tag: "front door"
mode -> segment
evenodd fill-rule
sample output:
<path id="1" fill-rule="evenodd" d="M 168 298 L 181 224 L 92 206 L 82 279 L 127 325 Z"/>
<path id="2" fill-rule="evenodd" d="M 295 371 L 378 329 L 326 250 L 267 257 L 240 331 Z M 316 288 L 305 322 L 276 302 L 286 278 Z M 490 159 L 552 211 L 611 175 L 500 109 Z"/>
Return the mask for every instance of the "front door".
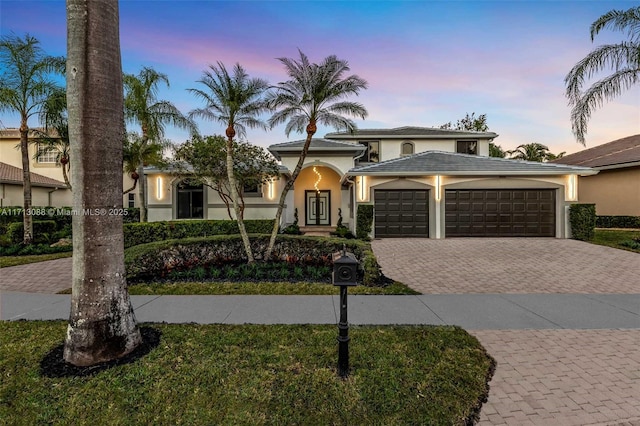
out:
<path id="1" fill-rule="evenodd" d="M 305 202 L 305 225 L 310 226 L 327 225 L 327 226 L 331 224 L 330 211 L 330 190 L 324 190 L 319 191 L 311 190 L 307 190 L 305 193 L 306 204 Z"/>

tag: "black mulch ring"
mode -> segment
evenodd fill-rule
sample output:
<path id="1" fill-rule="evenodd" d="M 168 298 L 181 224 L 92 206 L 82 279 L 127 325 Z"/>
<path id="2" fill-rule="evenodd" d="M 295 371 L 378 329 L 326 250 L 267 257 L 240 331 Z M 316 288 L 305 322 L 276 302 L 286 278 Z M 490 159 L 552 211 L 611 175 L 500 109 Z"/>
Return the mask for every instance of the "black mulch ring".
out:
<path id="1" fill-rule="evenodd" d="M 150 327 L 140 327 L 142 342 L 134 351 L 119 359 L 94 365 L 93 366 L 81 367 L 65 362 L 63 358 L 63 353 L 64 345 L 59 345 L 49 352 L 45 356 L 40 363 L 40 375 L 49 378 L 76 377 L 84 377 L 93 375 L 111 368 L 135 362 L 148 354 L 159 345 L 160 339 L 162 333 L 158 330 Z"/>

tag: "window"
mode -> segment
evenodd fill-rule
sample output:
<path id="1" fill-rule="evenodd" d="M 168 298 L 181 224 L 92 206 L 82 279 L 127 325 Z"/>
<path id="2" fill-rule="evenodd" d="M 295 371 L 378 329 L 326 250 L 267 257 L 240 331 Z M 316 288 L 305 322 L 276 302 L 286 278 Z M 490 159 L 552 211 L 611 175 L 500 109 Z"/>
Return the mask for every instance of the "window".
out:
<path id="1" fill-rule="evenodd" d="M 366 149 L 363 156 L 360 158 L 360 162 L 368 162 L 375 163 L 379 162 L 380 158 L 379 149 L 379 141 L 359 141 L 360 144 L 365 145 Z"/>
<path id="2" fill-rule="evenodd" d="M 262 185 L 258 183 L 253 183 L 255 184 L 248 184 L 244 185 L 243 190 L 243 196 L 256 197 L 261 197 L 262 195 Z"/>
<path id="3" fill-rule="evenodd" d="M 53 164 L 57 163 L 57 159 L 58 153 L 55 149 L 49 148 L 40 144 L 37 145 L 38 152 L 37 159 L 37 163 L 42 164 Z"/>
<path id="4" fill-rule="evenodd" d="M 408 142 L 403 142 L 401 146 L 401 154 L 402 156 L 414 154 L 414 144 L 411 142 L 406 141 Z"/>
<path id="5" fill-rule="evenodd" d="M 203 205 L 203 185 L 190 185 L 184 182 L 177 185 L 177 218 L 180 219 L 187 218 L 202 219 L 204 210 Z"/>
<path id="6" fill-rule="evenodd" d="M 128 196 L 128 207 L 130 208 L 134 208 L 135 206 L 135 200 L 136 194 L 132 193 L 129 193 Z"/>
<path id="7" fill-rule="evenodd" d="M 457 141 L 456 152 L 459 153 L 467 154 L 476 155 L 478 154 L 477 141 Z"/>

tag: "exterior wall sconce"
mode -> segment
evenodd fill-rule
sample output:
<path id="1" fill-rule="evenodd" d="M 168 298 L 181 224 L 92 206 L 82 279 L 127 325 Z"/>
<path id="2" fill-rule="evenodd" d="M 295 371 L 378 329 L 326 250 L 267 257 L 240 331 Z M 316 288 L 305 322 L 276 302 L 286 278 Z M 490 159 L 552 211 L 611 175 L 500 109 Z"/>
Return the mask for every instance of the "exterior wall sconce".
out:
<path id="1" fill-rule="evenodd" d="M 366 177 L 364 176 L 360 176 L 359 179 L 358 201 L 364 202 L 368 201 L 368 195 Z"/>
<path id="2" fill-rule="evenodd" d="M 577 201 L 578 197 L 577 196 L 577 188 L 578 184 L 577 175 L 568 175 L 567 178 L 566 192 L 565 195 L 566 201 Z"/>
<path id="3" fill-rule="evenodd" d="M 269 180 L 267 185 L 268 187 L 267 196 L 269 200 L 273 200 L 274 199 L 275 189 L 275 178 L 274 180 L 273 178 Z"/>
<path id="4" fill-rule="evenodd" d="M 436 201 L 440 201 L 441 199 L 441 177 L 440 175 L 436 175 L 434 179 L 435 195 L 435 199 Z"/>
<path id="5" fill-rule="evenodd" d="M 156 182 L 156 197 L 158 200 L 162 200 L 163 198 L 163 182 L 162 177 L 157 177 Z"/>

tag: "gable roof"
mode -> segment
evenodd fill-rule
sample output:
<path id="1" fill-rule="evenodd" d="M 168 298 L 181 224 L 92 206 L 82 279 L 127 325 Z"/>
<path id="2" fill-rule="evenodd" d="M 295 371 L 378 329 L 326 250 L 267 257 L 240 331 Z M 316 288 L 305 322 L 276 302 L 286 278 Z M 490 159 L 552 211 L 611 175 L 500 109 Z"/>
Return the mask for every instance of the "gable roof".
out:
<path id="1" fill-rule="evenodd" d="M 5 163 L 0 162 L 0 183 L 5 183 L 23 185 L 23 171 L 21 168 L 15 167 Z M 66 184 L 57 180 L 31 172 L 30 174 L 32 186 L 41 187 L 63 188 L 67 188 Z"/>
<path id="2" fill-rule="evenodd" d="M 348 175 L 366 175 L 413 176 L 437 174 L 442 175 L 561 175 L 568 174 L 589 175 L 596 174 L 598 171 L 583 167 L 524 161 L 438 151 L 427 151 L 378 163 L 361 166 L 349 170 Z"/>
<path id="3" fill-rule="evenodd" d="M 335 132 L 326 134 L 324 138 L 335 139 L 362 139 L 363 137 L 372 138 L 396 138 L 407 139 L 411 138 L 418 139 L 462 139 L 460 138 L 491 139 L 496 138 L 498 134 L 491 132 L 485 132 L 465 131 L 434 128 L 410 126 L 401 127 L 389 129 L 359 129 L 353 132 Z"/>
<path id="4" fill-rule="evenodd" d="M 322 138 L 312 138 L 309 148 L 309 152 L 313 152 L 317 153 L 322 152 L 329 153 L 334 152 L 346 155 L 354 156 L 367 148 L 364 145 L 360 144 L 330 140 Z M 269 146 L 268 150 L 280 161 L 280 154 L 287 152 L 290 153 L 300 153 L 305 143 L 305 140 L 298 140 L 296 141 L 288 142 L 276 144 Z"/>
<path id="5" fill-rule="evenodd" d="M 640 165 L 640 134 L 623 138 L 575 153 L 563 157 L 553 161 L 552 163 L 585 166 L 600 169 L 607 169 L 628 167 Z"/>

